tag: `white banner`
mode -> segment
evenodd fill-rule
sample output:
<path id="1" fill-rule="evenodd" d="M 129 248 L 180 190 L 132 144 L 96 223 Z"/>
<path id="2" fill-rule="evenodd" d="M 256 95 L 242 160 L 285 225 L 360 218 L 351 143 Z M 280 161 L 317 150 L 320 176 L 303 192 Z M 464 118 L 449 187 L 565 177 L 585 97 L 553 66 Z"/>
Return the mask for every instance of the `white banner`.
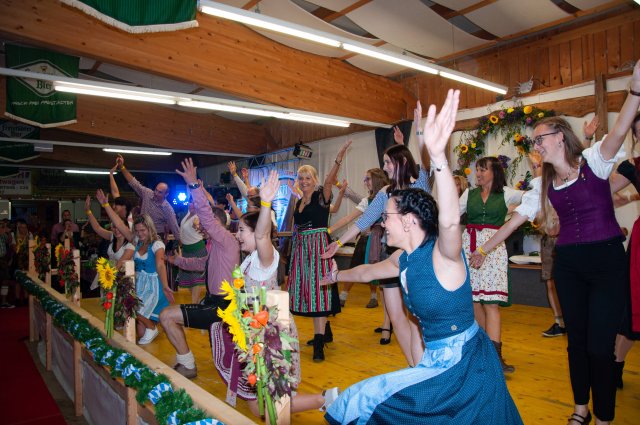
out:
<path id="1" fill-rule="evenodd" d="M 32 195 L 31 175 L 31 171 L 21 171 L 20 173 L 14 176 L 5 178 L 0 178 L 0 195 Z"/>

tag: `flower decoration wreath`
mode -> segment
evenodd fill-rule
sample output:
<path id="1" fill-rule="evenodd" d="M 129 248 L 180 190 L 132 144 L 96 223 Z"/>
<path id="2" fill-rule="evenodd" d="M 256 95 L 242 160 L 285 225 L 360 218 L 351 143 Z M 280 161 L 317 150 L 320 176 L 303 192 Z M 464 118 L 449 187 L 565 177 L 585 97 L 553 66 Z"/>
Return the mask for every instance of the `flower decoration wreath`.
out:
<path id="1" fill-rule="evenodd" d="M 531 127 L 540 119 L 555 115 L 554 110 L 544 110 L 531 105 L 523 106 L 518 104 L 517 106 L 501 109 L 479 119 L 478 123 L 475 128 L 464 133 L 459 144 L 453 150 L 459 156 L 457 161 L 459 168 L 454 174 L 465 176 L 471 174 L 471 166 L 478 158 L 482 157 L 486 147 L 488 136 L 493 135 L 502 135 L 501 145 L 511 144 L 516 148 L 518 155 L 509 166 L 511 178 L 513 178 L 518 165 L 525 155 L 529 153 L 532 147 L 532 140 L 524 134 L 525 127 Z"/>
<path id="2" fill-rule="evenodd" d="M 46 246 L 46 238 L 39 239 L 36 235 L 35 242 L 35 246 L 33 250 L 34 256 L 34 263 L 36 271 L 40 280 L 44 281 L 46 277 L 46 273 L 50 272 L 50 265 L 51 259 L 49 250 Z"/>
<path id="3" fill-rule="evenodd" d="M 73 255 L 73 251 L 65 249 L 62 244 L 58 244 L 55 249 L 55 255 L 58 265 L 58 270 L 59 284 L 66 289 L 65 290 L 67 297 L 72 297 L 79 286 L 79 278 L 75 268 L 75 259 Z"/>

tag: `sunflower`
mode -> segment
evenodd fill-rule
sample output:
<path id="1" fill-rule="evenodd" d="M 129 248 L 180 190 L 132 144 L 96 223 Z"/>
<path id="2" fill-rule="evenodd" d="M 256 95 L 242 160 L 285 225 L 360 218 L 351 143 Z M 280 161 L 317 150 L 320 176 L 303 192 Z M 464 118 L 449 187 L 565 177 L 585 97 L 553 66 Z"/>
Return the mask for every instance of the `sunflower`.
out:
<path id="1" fill-rule="evenodd" d="M 233 302 L 224 310 L 218 308 L 217 313 L 223 322 L 228 325 L 229 332 L 233 337 L 233 342 L 243 351 L 247 351 L 247 346 L 246 335 L 241 322 L 235 313 L 237 310 L 237 305 Z"/>
<path id="2" fill-rule="evenodd" d="M 518 145 L 520 146 L 517 146 L 517 151 L 522 155 L 526 153 L 525 150 L 525 149 L 522 145 Z"/>
<path id="3" fill-rule="evenodd" d="M 544 117 L 544 113 L 543 112 L 539 112 L 541 113 L 538 113 L 538 118 L 542 118 Z"/>
<path id="4" fill-rule="evenodd" d="M 489 118 L 490 122 L 493 124 L 497 124 L 499 122 L 499 118 L 497 116 L 493 115 L 492 114 Z"/>
<path id="5" fill-rule="evenodd" d="M 517 142 L 520 142 L 522 139 L 522 135 L 521 135 L 518 133 L 517 132 L 514 136 L 514 140 Z"/>
<path id="6" fill-rule="evenodd" d="M 464 170 L 465 175 L 470 175 L 471 173 L 471 169 L 467 167 Z"/>
<path id="7" fill-rule="evenodd" d="M 463 154 L 467 153 L 469 149 L 468 145 L 464 144 L 460 145 L 460 153 Z"/>
<path id="8" fill-rule="evenodd" d="M 107 291 L 111 289 L 114 283 L 116 276 L 117 270 L 108 263 L 104 265 L 104 266 L 97 270 L 99 278 L 99 281 L 103 289 L 107 290 Z"/>
<path id="9" fill-rule="evenodd" d="M 509 114 L 513 112 L 514 112 L 514 108 L 511 107 L 507 109 L 507 113 L 509 113 Z"/>
<path id="10" fill-rule="evenodd" d="M 473 142 L 471 144 L 471 148 L 474 149 L 475 149 L 477 145 L 475 144 L 477 143 Z"/>
<path id="11" fill-rule="evenodd" d="M 63 248 L 64 247 L 60 244 L 58 244 L 55 249 L 55 256 L 57 260 L 58 264 L 61 260 L 61 252 Z"/>
<path id="12" fill-rule="evenodd" d="M 526 114 L 530 114 L 533 110 L 533 107 L 529 105 L 528 105 L 523 108 L 523 112 Z"/>

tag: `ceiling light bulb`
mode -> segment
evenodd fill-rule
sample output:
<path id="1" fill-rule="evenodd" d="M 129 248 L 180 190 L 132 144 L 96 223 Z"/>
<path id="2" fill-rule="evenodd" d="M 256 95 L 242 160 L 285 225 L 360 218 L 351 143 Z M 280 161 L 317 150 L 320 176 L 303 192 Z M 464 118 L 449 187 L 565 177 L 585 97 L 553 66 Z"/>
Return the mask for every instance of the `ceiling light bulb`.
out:
<path id="1" fill-rule="evenodd" d="M 173 96 L 169 96 L 149 93 L 145 93 L 141 91 L 120 89 L 87 84 L 72 83 L 61 81 L 54 81 L 54 88 L 56 91 L 97 96 L 147 102 L 162 104 L 175 104 L 176 100 Z"/>

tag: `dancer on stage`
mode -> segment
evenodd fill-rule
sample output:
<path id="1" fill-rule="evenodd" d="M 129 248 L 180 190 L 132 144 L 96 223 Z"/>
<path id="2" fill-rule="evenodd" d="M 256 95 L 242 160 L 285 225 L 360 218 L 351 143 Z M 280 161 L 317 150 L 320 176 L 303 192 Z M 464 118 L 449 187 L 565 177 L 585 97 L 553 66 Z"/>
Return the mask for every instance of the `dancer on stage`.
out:
<path id="1" fill-rule="evenodd" d="M 430 423 L 435 424 L 521 424 L 522 420 L 507 389 L 500 362 L 491 341 L 474 320 L 470 281 L 463 253 L 457 191 L 446 157 L 446 146 L 454 126 L 460 91 L 449 91 L 441 112 L 436 116 L 434 104 L 429 108 L 424 131 L 439 192 L 438 206 L 430 195 L 419 189 L 407 189 L 392 192 L 382 216 L 388 245 L 400 248 L 389 259 L 373 265 L 362 265 L 351 270 L 339 271 L 334 266 L 330 280 L 366 281 L 400 275 L 404 302 L 416 321 L 404 319 L 411 330 L 411 353 L 422 352 L 413 367 L 371 378 L 350 387 L 327 410 L 326 419 L 332 424 Z"/>
<path id="2" fill-rule="evenodd" d="M 596 424 L 605 424 L 614 419 L 616 391 L 614 365 L 614 345 L 623 315 L 628 266 L 622 242 L 623 236 L 615 217 L 609 177 L 616 162 L 625 157 L 622 144 L 640 105 L 640 61 L 635 65 L 631 81 L 631 88 L 612 129 L 606 137 L 589 148 L 583 149 L 582 143 L 565 120 L 557 117 L 544 118 L 536 123 L 533 135 L 535 149 L 541 154 L 543 162 L 542 178 L 532 179 L 532 190 L 526 192 L 520 205 L 509 222 L 505 223 L 498 232 L 473 253 L 469 263 L 476 268 L 481 266 L 486 254 L 490 252 L 527 220 L 533 220 L 540 211 L 548 229 L 551 224 L 550 206 L 554 208 L 559 218 L 560 228 L 557 241 L 554 273 L 557 291 L 567 331 L 569 367 L 575 405 L 570 424 L 588 423 L 592 418 L 588 404 L 592 395 Z"/>

